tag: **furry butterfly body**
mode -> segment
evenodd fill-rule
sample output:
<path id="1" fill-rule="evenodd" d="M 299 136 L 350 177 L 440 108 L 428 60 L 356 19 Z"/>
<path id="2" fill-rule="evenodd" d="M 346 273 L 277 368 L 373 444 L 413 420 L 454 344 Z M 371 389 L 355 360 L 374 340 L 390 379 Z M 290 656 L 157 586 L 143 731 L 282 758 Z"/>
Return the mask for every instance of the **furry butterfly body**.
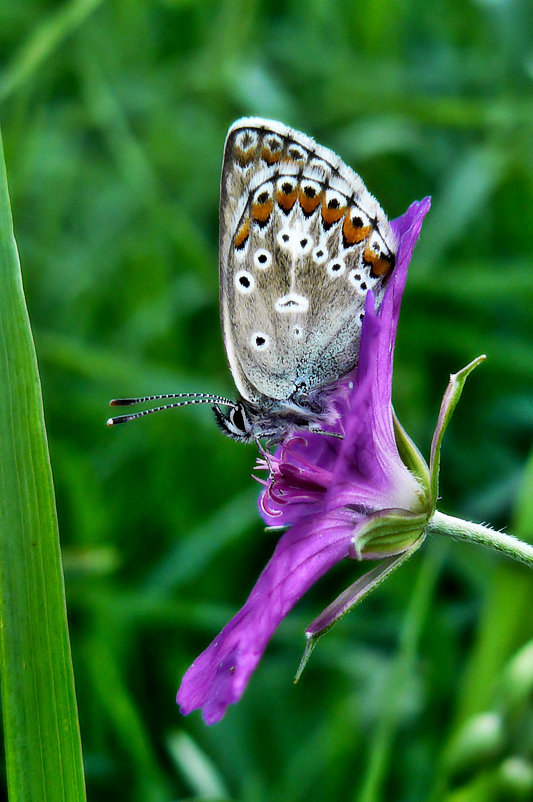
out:
<path id="1" fill-rule="evenodd" d="M 366 295 L 370 289 L 379 301 L 395 262 L 396 243 L 386 215 L 359 177 L 338 156 L 309 137 L 278 122 L 259 118 L 244 118 L 231 125 L 225 142 L 220 195 L 220 307 L 222 331 L 228 363 L 240 397 L 236 402 L 205 395 L 191 396 L 170 406 L 192 403 L 212 403 L 218 423 L 225 433 L 237 440 L 252 441 L 264 438 L 272 444 L 282 439 L 289 430 L 300 427 L 320 430 L 328 415 L 328 398 L 337 381 L 356 365 Z M 133 416 L 111 419 L 115 424 Z"/>

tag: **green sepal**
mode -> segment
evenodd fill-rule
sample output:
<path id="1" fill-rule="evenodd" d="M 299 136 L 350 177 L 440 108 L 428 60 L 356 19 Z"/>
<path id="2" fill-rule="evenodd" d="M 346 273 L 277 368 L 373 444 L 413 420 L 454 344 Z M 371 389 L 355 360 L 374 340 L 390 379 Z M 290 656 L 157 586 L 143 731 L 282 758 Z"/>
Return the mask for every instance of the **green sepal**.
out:
<path id="1" fill-rule="evenodd" d="M 312 653 L 318 642 L 328 631 L 383 582 L 392 573 L 405 562 L 417 550 L 424 540 L 424 533 L 409 549 L 402 553 L 387 557 L 359 578 L 336 598 L 308 627 L 306 633 L 307 643 L 293 682 L 297 683 Z"/>
<path id="2" fill-rule="evenodd" d="M 385 509 L 369 515 L 362 526 L 356 530 L 353 547 L 353 555 L 355 559 L 368 559 L 374 556 L 377 558 L 397 555 L 409 549 L 419 541 L 425 530 L 429 516 L 428 512 L 414 513 L 404 509 Z"/>
<path id="3" fill-rule="evenodd" d="M 438 495 L 438 491 L 440 464 L 440 455 L 443 437 L 461 395 L 466 380 L 470 373 L 486 359 L 486 355 L 480 355 L 456 374 L 451 374 L 449 382 L 442 401 L 438 419 L 432 441 L 430 456 L 430 463 L 431 513 L 435 511 Z"/>
<path id="4" fill-rule="evenodd" d="M 405 430 L 399 421 L 393 410 L 393 420 L 395 437 L 396 443 L 401 460 L 410 472 L 414 475 L 421 487 L 420 493 L 421 511 L 426 510 L 431 488 L 430 477 L 430 473 L 426 462 L 420 451 L 416 445 L 407 434 Z"/>

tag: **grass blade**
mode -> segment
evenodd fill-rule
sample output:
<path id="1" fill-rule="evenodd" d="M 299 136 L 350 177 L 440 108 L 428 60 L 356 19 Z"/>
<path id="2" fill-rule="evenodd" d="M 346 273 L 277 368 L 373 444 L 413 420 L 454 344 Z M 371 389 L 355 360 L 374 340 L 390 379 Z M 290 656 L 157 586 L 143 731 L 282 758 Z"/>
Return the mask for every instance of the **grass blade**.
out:
<path id="1" fill-rule="evenodd" d="M 23 292 L 17 251 L 13 233 L 3 154 L 0 140 L 0 410 L 0 497 L 1 501 L 0 554 L 0 660 L 5 744 L 10 802 L 77 802 L 85 797 L 80 741 L 66 613 L 54 495 L 36 357 Z"/>

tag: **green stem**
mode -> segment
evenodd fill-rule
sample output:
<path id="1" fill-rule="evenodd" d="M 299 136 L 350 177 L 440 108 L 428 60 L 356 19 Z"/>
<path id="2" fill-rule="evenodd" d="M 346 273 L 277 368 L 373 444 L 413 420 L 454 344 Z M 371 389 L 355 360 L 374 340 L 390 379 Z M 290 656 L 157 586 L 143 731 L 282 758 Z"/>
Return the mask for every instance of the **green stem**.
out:
<path id="1" fill-rule="evenodd" d="M 446 535 L 455 539 L 481 544 L 500 552 L 513 559 L 533 568 L 533 546 L 520 540 L 515 537 L 479 524 L 470 522 L 436 511 L 427 526 L 428 534 Z"/>

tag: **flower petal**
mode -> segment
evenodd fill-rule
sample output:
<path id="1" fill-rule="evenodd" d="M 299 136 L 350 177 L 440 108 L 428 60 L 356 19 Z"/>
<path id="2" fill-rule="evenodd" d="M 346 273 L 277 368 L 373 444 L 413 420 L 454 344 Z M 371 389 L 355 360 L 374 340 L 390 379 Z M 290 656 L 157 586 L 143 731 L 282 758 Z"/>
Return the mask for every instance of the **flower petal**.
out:
<path id="1" fill-rule="evenodd" d="M 176 699 L 184 716 L 198 708 L 203 708 L 203 717 L 207 724 L 214 724 L 223 717 L 229 705 L 239 700 L 275 629 L 294 605 L 315 582 L 334 565 L 349 554 L 353 531 L 341 521 L 324 520 L 317 516 L 311 527 L 304 524 L 293 527 L 280 538 L 271 559 L 263 571 L 244 606 L 193 664 L 184 677 Z"/>

